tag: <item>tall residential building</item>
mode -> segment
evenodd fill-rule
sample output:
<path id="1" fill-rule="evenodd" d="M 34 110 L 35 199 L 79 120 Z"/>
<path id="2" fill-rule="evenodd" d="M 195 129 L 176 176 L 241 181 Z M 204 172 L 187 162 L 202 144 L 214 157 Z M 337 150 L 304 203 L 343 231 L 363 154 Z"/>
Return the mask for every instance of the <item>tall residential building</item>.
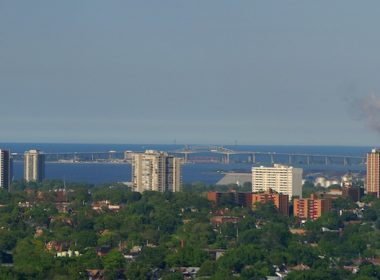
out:
<path id="1" fill-rule="evenodd" d="M 44 179 L 45 171 L 45 159 L 44 155 L 39 152 L 41 151 L 35 150 L 30 150 L 25 152 L 24 157 L 24 180 L 27 182 L 39 182 L 43 180 Z"/>
<path id="2" fill-rule="evenodd" d="M 366 185 L 366 190 L 368 194 L 371 194 L 377 196 L 375 197 L 379 197 L 380 189 L 380 149 L 374 149 L 369 153 L 367 153 L 367 164 Z"/>
<path id="3" fill-rule="evenodd" d="M 294 168 L 294 167 L 277 164 L 275 164 L 274 167 L 252 167 L 252 192 L 256 193 L 259 192 L 265 192 L 271 189 L 276 192 L 281 194 L 285 194 L 289 196 L 289 201 L 294 196 L 302 197 L 302 174 L 303 170 L 300 168 Z"/>
<path id="4" fill-rule="evenodd" d="M 289 196 L 284 194 L 280 194 L 276 192 L 271 189 L 268 190 L 268 191 L 260 193 L 252 194 L 252 199 L 253 207 L 255 207 L 255 203 L 265 203 L 272 202 L 279 212 L 284 215 L 289 216 Z"/>
<path id="5" fill-rule="evenodd" d="M 10 192 L 10 188 L 12 176 L 12 162 L 10 152 L 7 150 L 0 150 L 0 188 L 9 190 Z"/>
<path id="6" fill-rule="evenodd" d="M 143 153 L 134 153 L 132 157 L 132 176 L 133 190 L 139 192 L 143 192 L 148 190 L 164 192 L 166 191 L 177 192 L 181 190 L 181 159 L 171 156 L 164 152 L 160 152 L 152 150 L 148 150 Z"/>
<path id="7" fill-rule="evenodd" d="M 315 220 L 319 218 L 322 214 L 331 210 L 332 206 L 332 200 L 328 198 L 324 199 L 318 199 L 316 195 L 312 194 L 310 198 L 300 199 L 294 199 L 294 206 L 293 210 L 294 216 L 299 218 L 302 219 L 310 219 Z"/>

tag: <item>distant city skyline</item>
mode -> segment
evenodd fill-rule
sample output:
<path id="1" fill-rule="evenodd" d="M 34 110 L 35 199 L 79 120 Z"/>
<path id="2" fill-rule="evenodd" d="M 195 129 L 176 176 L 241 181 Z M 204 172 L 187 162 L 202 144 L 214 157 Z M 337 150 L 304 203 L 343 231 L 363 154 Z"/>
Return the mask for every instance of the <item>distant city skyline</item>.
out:
<path id="1" fill-rule="evenodd" d="M 222 0 L 180 2 L 171 0 L 157 2 L 135 1 L 103 1 L 95 0 L 51 2 L 46 0 L 28 1 L 5 0 L 0 3 L 0 142 L 43 143 L 124 143 L 255 145 L 317 145 L 380 146 L 380 82 L 378 78 L 380 70 L 380 39 L 377 35 L 379 2 L 371 0 L 361 3 L 351 0 L 326 1 L 228 1 Z"/>

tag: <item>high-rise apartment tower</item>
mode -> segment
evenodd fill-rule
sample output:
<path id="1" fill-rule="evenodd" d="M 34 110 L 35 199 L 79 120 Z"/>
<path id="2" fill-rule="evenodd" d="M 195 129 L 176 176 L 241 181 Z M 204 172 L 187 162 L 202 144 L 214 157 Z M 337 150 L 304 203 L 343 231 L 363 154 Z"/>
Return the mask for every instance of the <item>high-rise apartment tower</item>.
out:
<path id="1" fill-rule="evenodd" d="M 143 153 L 134 153 L 132 157 L 132 175 L 133 191 L 142 192 L 147 190 L 164 192 L 167 191 L 176 192 L 181 190 L 181 171 L 180 167 L 182 159 L 171 156 L 164 152 L 160 152 L 152 150 L 148 150 Z"/>
<path id="2" fill-rule="evenodd" d="M 10 191 L 11 180 L 12 178 L 12 162 L 10 152 L 7 150 L 0 150 L 0 188 Z"/>
<path id="3" fill-rule="evenodd" d="M 290 200 L 294 196 L 302 197 L 302 174 L 303 170 L 300 168 L 294 168 L 294 167 L 277 164 L 275 164 L 274 167 L 264 167 L 264 166 L 252 168 L 252 192 L 256 193 L 259 192 L 264 192 L 270 189 L 278 193 L 288 195 Z"/>
<path id="4" fill-rule="evenodd" d="M 45 171 L 45 158 L 43 154 L 41 154 L 41 152 L 37 150 L 30 150 L 25 152 L 24 157 L 24 180 L 27 182 L 40 182 L 44 179 Z"/>
<path id="5" fill-rule="evenodd" d="M 374 149 L 369 153 L 367 153 L 367 164 L 366 185 L 366 190 L 368 194 L 371 194 L 377 196 L 375 197 L 379 197 L 380 183 L 380 149 Z"/>

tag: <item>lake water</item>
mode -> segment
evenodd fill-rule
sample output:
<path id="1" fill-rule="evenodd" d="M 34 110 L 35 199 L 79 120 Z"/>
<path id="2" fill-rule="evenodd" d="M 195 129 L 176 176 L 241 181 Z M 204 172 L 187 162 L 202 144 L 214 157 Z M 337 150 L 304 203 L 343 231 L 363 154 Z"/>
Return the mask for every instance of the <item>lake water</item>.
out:
<path id="1" fill-rule="evenodd" d="M 127 181 L 131 181 L 131 164 L 96 163 L 46 163 L 46 179 L 64 179 L 69 182 L 83 182 L 97 184 L 112 182 Z M 27 150 L 32 149 L 39 149 L 47 153 L 62 152 L 103 152 L 112 150 L 119 151 L 129 150 L 136 151 L 143 151 L 147 149 L 152 149 L 166 151 L 172 151 L 178 149 L 182 149 L 184 145 L 131 145 L 109 144 L 45 144 L 23 143 L 1 143 L 0 149 L 9 149 L 13 152 L 22 153 Z M 366 153 L 371 150 L 371 147 L 351 147 L 329 146 L 262 146 L 224 146 L 227 148 L 235 150 L 253 150 L 259 152 L 292 153 L 326 154 L 335 155 L 342 155 L 365 156 Z M 222 171 L 241 171 L 248 172 L 252 169 L 252 164 L 242 163 L 229 164 L 229 165 L 214 163 L 208 164 L 187 164 L 182 166 L 182 176 L 184 184 L 199 181 L 209 184 L 214 184 L 223 177 Z M 303 166 L 305 173 L 310 172 L 328 171 L 334 173 L 343 173 L 349 170 L 364 172 L 364 166 L 354 166 L 330 165 L 327 167 L 323 165 L 311 165 L 311 167 Z M 23 175 L 23 162 L 14 162 L 14 179 L 21 179 Z"/>

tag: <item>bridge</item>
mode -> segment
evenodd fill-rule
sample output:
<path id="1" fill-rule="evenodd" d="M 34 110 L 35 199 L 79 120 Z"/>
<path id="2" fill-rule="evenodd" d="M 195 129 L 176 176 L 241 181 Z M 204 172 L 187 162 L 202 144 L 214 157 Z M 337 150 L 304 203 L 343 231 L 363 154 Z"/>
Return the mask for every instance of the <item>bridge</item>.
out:
<path id="1" fill-rule="evenodd" d="M 189 146 L 185 145 L 183 149 L 167 151 L 170 154 L 183 158 L 183 163 L 190 163 L 199 162 L 201 158 L 203 162 L 208 162 L 213 163 L 218 162 L 226 164 L 237 163 L 262 164 L 270 164 L 279 163 L 291 165 L 331 165 L 356 166 L 366 164 L 366 156 L 340 155 L 315 154 L 295 153 L 286 153 L 266 152 L 250 150 L 234 150 L 219 146 Z M 111 151 L 101 152 L 72 152 L 50 153 L 44 153 L 47 162 L 70 163 L 80 162 L 107 163 L 131 163 L 131 155 L 134 151 Z M 14 160 L 19 161 L 23 160 L 23 154 L 13 153 L 12 155 Z"/>
<path id="2" fill-rule="evenodd" d="M 187 147 L 182 150 L 173 151 L 175 152 L 173 153 L 182 154 L 185 163 L 189 161 L 189 155 L 193 153 L 206 153 L 208 152 L 221 155 L 221 163 L 230 164 L 233 156 L 247 156 L 247 163 L 258 164 L 263 163 L 268 163 L 272 164 L 277 163 L 290 164 L 288 165 L 297 164 L 309 165 L 316 164 L 328 165 L 335 164 L 340 164 L 345 166 L 354 165 L 366 165 L 366 156 L 342 155 L 312 154 L 302 153 L 289 153 L 267 152 L 263 152 L 248 150 L 245 151 L 241 150 L 233 150 L 220 146 L 211 146 L 206 149 L 195 147 L 194 149 Z"/>
<path id="3" fill-rule="evenodd" d="M 67 152 L 47 153 L 43 153 L 45 157 L 46 162 L 68 163 L 83 162 L 119 162 L 121 163 L 127 161 L 125 158 L 125 151 L 119 152 L 121 151 L 106 151 L 104 152 Z M 21 153 L 12 153 L 12 157 L 14 161 L 22 161 L 25 156 Z"/>

